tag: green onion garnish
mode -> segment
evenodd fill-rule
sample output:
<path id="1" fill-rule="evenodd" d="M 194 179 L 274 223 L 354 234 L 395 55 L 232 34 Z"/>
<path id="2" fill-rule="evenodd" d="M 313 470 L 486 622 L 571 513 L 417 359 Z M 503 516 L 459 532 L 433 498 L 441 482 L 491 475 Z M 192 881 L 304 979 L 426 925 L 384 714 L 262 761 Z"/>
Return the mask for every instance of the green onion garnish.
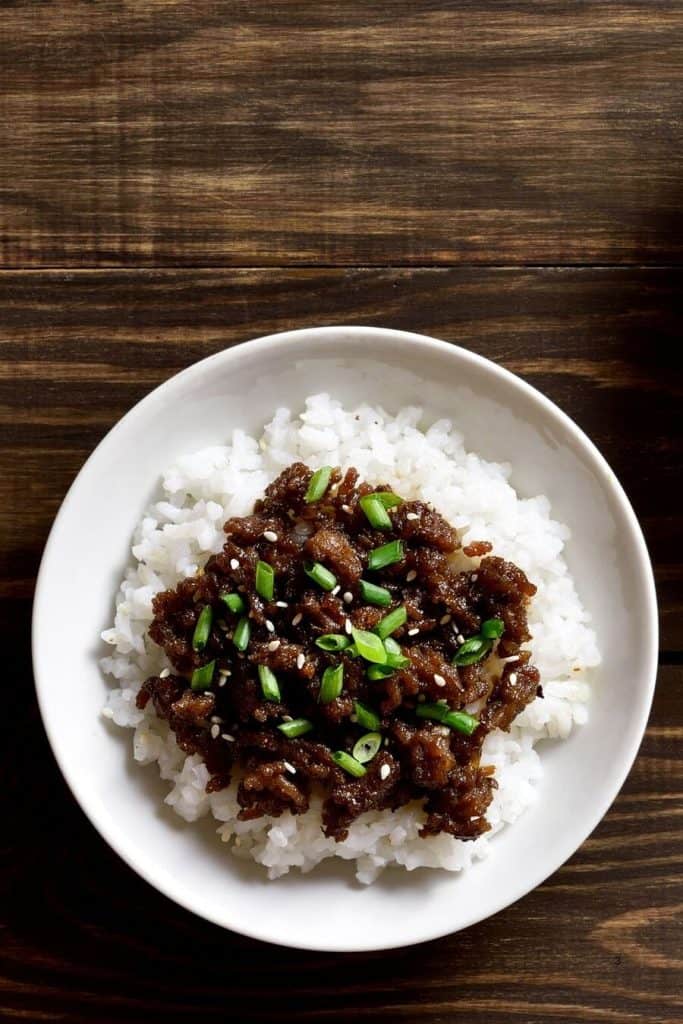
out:
<path id="1" fill-rule="evenodd" d="M 197 620 L 192 640 L 192 646 L 195 651 L 200 651 L 204 649 L 208 640 L 213 618 L 213 613 L 211 605 L 207 604 L 203 608 Z"/>
<path id="2" fill-rule="evenodd" d="M 379 664 L 373 664 L 369 666 L 366 672 L 367 678 L 374 681 L 392 676 L 396 667 L 387 663 L 383 665 Z"/>
<path id="3" fill-rule="evenodd" d="M 400 646 L 397 641 L 392 638 L 394 637 L 388 636 L 384 641 L 384 645 L 388 655 L 401 655 L 402 651 Z"/>
<path id="4" fill-rule="evenodd" d="M 240 651 L 245 651 L 249 643 L 250 635 L 250 624 L 248 618 L 242 617 L 239 621 L 233 633 L 233 645 Z"/>
<path id="5" fill-rule="evenodd" d="M 307 490 L 304 499 L 306 503 L 312 503 L 321 499 L 327 489 L 332 471 L 332 467 L 328 466 L 323 466 L 314 472 L 312 476 Z"/>
<path id="6" fill-rule="evenodd" d="M 503 635 L 504 629 L 504 624 L 503 620 L 496 618 L 483 621 L 480 632 L 482 636 L 487 639 L 498 639 Z"/>
<path id="7" fill-rule="evenodd" d="M 465 666 L 473 664 L 481 660 L 489 651 L 492 645 L 491 640 L 482 637 L 478 635 L 465 641 L 460 647 L 451 662 L 457 666 Z"/>
<path id="8" fill-rule="evenodd" d="M 379 636 L 373 633 L 352 627 L 352 634 L 355 645 L 361 657 L 368 661 L 375 663 L 382 664 L 386 663 L 387 658 L 387 654 Z"/>
<path id="9" fill-rule="evenodd" d="M 318 697 L 319 704 L 327 704 L 338 697 L 342 693 L 344 668 L 342 664 L 334 666 L 330 666 L 326 668 L 323 674 Z"/>
<path id="10" fill-rule="evenodd" d="M 368 732 L 359 739 L 354 746 L 353 751 L 353 757 L 362 764 L 367 763 L 373 759 L 379 750 L 382 742 L 382 737 L 380 733 L 376 732 Z"/>
<path id="11" fill-rule="evenodd" d="M 401 561 L 404 556 L 404 548 L 401 540 L 394 540 L 385 544 L 370 551 L 368 558 L 368 568 L 371 570 L 377 570 Z"/>
<path id="12" fill-rule="evenodd" d="M 374 632 L 384 641 L 392 633 L 407 621 L 407 612 L 404 606 L 398 606 L 382 619 L 374 628 Z"/>
<path id="13" fill-rule="evenodd" d="M 400 669 L 407 668 L 411 664 L 410 659 L 402 655 L 398 655 L 387 653 L 387 659 L 386 666 L 395 669 Z"/>
<path id="14" fill-rule="evenodd" d="M 386 510 L 397 506 L 403 503 L 403 499 L 394 493 L 389 491 L 381 491 L 379 492 L 373 492 L 371 496 L 380 502 Z"/>
<path id="15" fill-rule="evenodd" d="M 313 729 L 313 723 L 307 719 L 303 718 L 298 718 L 291 721 L 281 723 L 277 727 L 286 737 L 293 739 L 303 735 L 309 732 Z"/>
<path id="16" fill-rule="evenodd" d="M 446 704 L 433 703 L 417 704 L 416 711 L 417 717 L 424 719 L 431 719 L 470 736 L 479 724 L 476 718 L 462 711 L 451 711 Z"/>
<path id="17" fill-rule="evenodd" d="M 390 591 L 385 588 L 361 579 L 359 586 L 362 598 L 370 604 L 385 607 L 391 604 L 392 597 Z"/>
<path id="18" fill-rule="evenodd" d="M 255 580 L 255 588 L 257 593 L 266 601 L 272 601 L 274 594 L 274 583 L 275 573 L 271 565 L 263 561 L 259 560 L 256 565 Z"/>
<path id="19" fill-rule="evenodd" d="M 359 503 L 367 519 L 374 528 L 381 529 L 387 529 L 391 528 L 392 523 L 384 504 L 373 493 L 360 498 Z"/>
<path id="20" fill-rule="evenodd" d="M 354 712 L 358 724 L 367 729 L 373 731 L 377 731 L 380 726 L 380 719 L 378 715 L 364 704 L 359 701 L 354 700 L 353 704 Z"/>
<path id="21" fill-rule="evenodd" d="M 304 569 L 307 575 L 325 591 L 331 591 L 337 584 L 337 580 L 333 573 L 321 564 L 322 563 L 304 563 Z"/>
<path id="22" fill-rule="evenodd" d="M 258 672 L 262 693 L 266 700 L 279 701 L 281 698 L 280 688 L 276 676 L 269 667 L 263 664 L 258 664 Z"/>
<path id="23" fill-rule="evenodd" d="M 243 613 L 246 609 L 246 602 L 240 594 L 232 592 L 234 593 L 220 594 L 220 599 L 225 603 L 230 611 L 234 613 Z"/>
<path id="24" fill-rule="evenodd" d="M 351 644 L 351 640 L 348 636 L 341 634 L 326 634 L 317 638 L 315 641 L 316 646 L 325 651 L 332 652 L 337 652 L 347 649 Z"/>
<path id="25" fill-rule="evenodd" d="M 215 659 L 210 662 L 194 670 L 191 679 L 191 686 L 192 690 L 199 691 L 207 689 L 211 686 L 216 663 Z"/>
<path id="26" fill-rule="evenodd" d="M 353 757 L 344 751 L 337 751 L 332 754 L 333 761 L 349 774 L 357 778 L 363 777 L 366 773 L 365 767 Z"/>

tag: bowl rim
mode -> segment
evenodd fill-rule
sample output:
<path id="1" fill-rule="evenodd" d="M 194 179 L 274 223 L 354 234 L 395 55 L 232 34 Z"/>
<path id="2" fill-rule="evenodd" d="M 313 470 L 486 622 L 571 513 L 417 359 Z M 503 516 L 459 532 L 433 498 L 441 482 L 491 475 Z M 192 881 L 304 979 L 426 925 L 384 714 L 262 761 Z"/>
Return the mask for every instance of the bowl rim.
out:
<path id="1" fill-rule="evenodd" d="M 233 344 L 180 370 L 146 394 L 115 423 L 93 449 L 69 487 L 51 526 L 41 559 L 34 592 L 31 642 L 35 686 L 40 713 L 52 752 L 63 777 L 86 817 L 114 852 L 141 877 L 170 900 L 204 920 L 250 938 L 290 948 L 330 952 L 364 952 L 402 948 L 450 935 L 499 913 L 539 886 L 576 853 L 609 810 L 630 772 L 643 739 L 652 704 L 657 675 L 659 627 L 655 582 L 651 561 L 637 516 L 618 478 L 597 447 L 572 418 L 536 388 L 506 368 L 470 349 L 423 334 L 386 327 L 336 324 L 292 329 Z M 638 728 L 634 729 L 620 768 L 610 785 L 603 788 L 592 812 L 574 836 L 570 852 L 533 872 L 531 880 L 511 887 L 493 911 L 472 914 L 456 927 L 425 928 L 419 936 L 390 943 L 350 943 L 290 942 L 268 934 L 268 926 L 253 926 L 248 922 L 226 921 L 221 912 L 208 913 L 193 906 L 190 897 L 155 878 L 152 872 L 139 865 L 123 839 L 82 791 L 78 776 L 69 770 L 59 736 L 50 719 L 46 695 L 49 675 L 41 651 L 42 622 L 48 611 L 44 597 L 53 553 L 60 544 L 62 526 L 95 462 L 115 444 L 119 433 L 141 412 L 152 408 L 165 394 L 215 365 L 232 362 L 261 349 L 282 349 L 304 340 L 313 341 L 338 336 L 340 332 L 353 337 L 375 336 L 438 351 L 460 359 L 516 389 L 566 431 L 594 465 L 605 488 L 611 492 L 626 520 L 647 607 L 643 628 L 647 685 L 642 687 L 636 711 Z"/>

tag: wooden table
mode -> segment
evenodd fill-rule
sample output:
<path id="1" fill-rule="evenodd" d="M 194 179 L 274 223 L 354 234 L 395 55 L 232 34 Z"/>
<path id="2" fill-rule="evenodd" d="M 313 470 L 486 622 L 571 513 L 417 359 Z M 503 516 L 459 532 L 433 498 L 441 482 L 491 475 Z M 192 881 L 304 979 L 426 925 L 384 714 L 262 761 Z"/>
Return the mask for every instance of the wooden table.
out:
<path id="1" fill-rule="evenodd" d="M 681 883 L 683 592 L 680 558 L 681 377 L 683 6 L 680 0 L 423 0 L 290 0 L 99 0 L 13 0 L 1 9 L 0 290 L 0 486 L 2 635 L 5 664 L 0 802 L 11 827 L 3 843 L 0 1017 L 5 1020 L 146 1024 L 151 1021 L 412 1022 L 681 1022 L 683 887 Z M 461 934 L 411 950 L 343 958 L 271 948 L 222 931 L 190 916 L 144 884 L 112 854 L 76 806 L 56 769 L 39 720 L 31 682 L 29 627 L 33 582 L 50 522 L 72 478 L 105 431 L 150 388 L 199 357 L 279 328 L 324 323 L 385 324 L 429 333 L 471 347 L 523 376 L 566 410 L 599 445 L 626 486 L 646 533 L 657 574 L 661 611 L 661 669 L 652 718 L 630 779 L 602 824 L 569 863 L 519 904 Z"/>

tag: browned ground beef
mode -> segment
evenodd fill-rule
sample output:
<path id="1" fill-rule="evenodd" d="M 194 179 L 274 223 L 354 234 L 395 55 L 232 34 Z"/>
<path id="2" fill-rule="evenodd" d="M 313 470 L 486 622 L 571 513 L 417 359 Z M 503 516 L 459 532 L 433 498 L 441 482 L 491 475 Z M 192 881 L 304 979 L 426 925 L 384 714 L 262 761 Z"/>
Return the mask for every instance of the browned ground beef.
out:
<path id="1" fill-rule="evenodd" d="M 488 731 L 508 728 L 516 715 L 540 692 L 539 673 L 519 646 L 528 640 L 527 605 L 536 589 L 517 566 L 491 555 L 488 542 L 472 542 L 462 553 L 456 531 L 430 505 L 409 500 L 390 510 L 391 529 L 373 529 L 358 501 L 374 489 L 358 481 L 357 471 L 335 472 L 321 500 L 307 505 L 304 498 L 313 472 L 300 462 L 289 467 L 271 484 L 251 516 L 229 520 L 224 527 L 227 539 L 222 553 L 210 558 L 203 571 L 156 597 L 150 635 L 165 651 L 177 674 L 148 678 L 137 699 L 141 708 L 151 699 L 158 715 L 168 720 L 183 751 L 201 754 L 210 772 L 209 791 L 228 786 L 233 765 L 240 764 L 239 800 L 242 819 L 306 811 L 313 786 L 324 791 L 323 827 L 327 835 L 343 840 L 352 821 L 364 811 L 400 806 L 414 799 L 422 800 L 428 816 L 422 835 L 444 832 L 471 840 L 489 829 L 485 816 L 496 783 L 490 769 L 480 767 L 481 746 Z M 368 662 L 348 652 L 327 653 L 314 644 L 322 634 L 344 634 L 347 618 L 357 628 L 371 631 L 388 612 L 403 604 L 408 620 L 393 635 L 411 664 L 382 679 L 368 679 Z M 333 760 L 333 751 L 350 751 L 366 729 L 357 723 L 353 708 L 356 699 L 377 712 L 383 743 L 360 779 L 351 776 Z M 479 701 L 479 724 L 471 736 L 415 715 L 419 703 L 445 701 L 455 711 Z M 464 640 L 477 634 L 484 620 L 501 619 L 505 632 L 481 662 L 458 668 L 451 662 Z M 219 596 L 238 591 L 247 604 L 251 635 L 246 652 L 236 650 L 231 638 L 239 616 L 229 611 Z M 402 539 L 405 551 L 400 561 L 374 573 L 367 568 L 368 552 L 392 539 Z M 344 668 L 343 691 L 327 705 L 318 701 L 324 668 L 341 663 Z M 254 588 L 257 561 L 269 562 L 276 574 L 273 601 L 263 601 Z M 307 562 L 319 562 L 337 576 L 338 588 L 326 593 L 303 572 Z M 368 605 L 359 594 L 361 577 L 390 590 L 391 607 Z M 210 603 L 214 615 L 206 647 L 194 651 L 192 641 L 199 614 Z M 266 665 L 276 674 L 282 699 L 264 700 L 257 666 Z M 277 727 L 289 718 L 307 718 L 314 726 L 307 735 L 290 740 Z M 193 671 L 216 659 L 211 687 L 197 693 L 189 685 Z"/>

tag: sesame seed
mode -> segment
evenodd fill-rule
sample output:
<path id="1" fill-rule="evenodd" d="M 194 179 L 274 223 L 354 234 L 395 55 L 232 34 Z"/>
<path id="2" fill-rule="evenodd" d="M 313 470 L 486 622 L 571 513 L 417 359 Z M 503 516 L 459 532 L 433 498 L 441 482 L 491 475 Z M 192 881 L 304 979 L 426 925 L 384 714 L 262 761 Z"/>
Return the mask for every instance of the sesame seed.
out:
<path id="1" fill-rule="evenodd" d="M 448 701 L 444 698 L 437 700 L 437 703 L 441 705 L 447 706 Z"/>
<path id="2" fill-rule="evenodd" d="M 216 715 L 213 716 L 212 715 L 210 721 L 215 724 L 222 724 L 223 720 L 220 716 Z"/>
<path id="3" fill-rule="evenodd" d="M 417 575 L 417 571 L 413 569 L 408 572 L 406 578 L 406 582 L 411 582 L 416 579 Z"/>
<path id="4" fill-rule="evenodd" d="M 298 669 L 303 668 L 306 659 L 304 654 L 300 653 L 297 657 L 296 665 Z"/>
<path id="5" fill-rule="evenodd" d="M 341 507 L 343 512 L 347 513 L 351 513 L 351 509 L 349 505 L 345 504 L 344 503 Z"/>
<path id="6" fill-rule="evenodd" d="M 463 635 L 459 633 L 456 638 L 456 639 L 459 644 L 464 644 L 465 640 Z"/>
<path id="7" fill-rule="evenodd" d="M 296 768 L 289 762 L 288 761 L 284 761 L 284 766 L 286 771 L 292 774 L 296 774 Z"/>
<path id="8" fill-rule="evenodd" d="M 224 668 L 220 668 L 219 671 L 219 676 L 228 677 L 232 674 L 230 669 Z"/>
<path id="9" fill-rule="evenodd" d="M 446 680 L 442 675 L 438 674 L 434 674 L 433 678 L 436 685 L 443 688 L 446 684 Z"/>
<path id="10" fill-rule="evenodd" d="M 234 558 L 233 557 L 230 561 L 230 568 L 234 570 L 238 569 L 240 565 L 238 559 Z"/>
<path id="11" fill-rule="evenodd" d="M 409 630 L 407 635 L 412 636 L 419 634 L 420 631 L 418 627 L 414 627 Z"/>
<path id="12" fill-rule="evenodd" d="M 274 543 L 278 540 L 278 536 L 276 532 L 271 530 L 266 530 L 263 534 L 264 538 L 269 542 Z"/>
<path id="13" fill-rule="evenodd" d="M 514 663 L 520 660 L 519 655 L 514 655 L 501 659 L 502 662 L 510 664 L 510 663 Z"/>
<path id="14" fill-rule="evenodd" d="M 478 578 L 478 574 L 477 573 L 473 573 L 471 577 L 471 581 L 474 582 L 476 582 Z"/>
<path id="15" fill-rule="evenodd" d="M 220 689 L 221 688 L 225 686 L 227 681 L 226 677 L 219 677 L 218 685 Z"/>
<path id="16" fill-rule="evenodd" d="M 292 716 L 288 715 L 283 715 L 282 718 L 284 722 L 290 722 L 293 720 Z"/>
<path id="17" fill-rule="evenodd" d="M 273 632 L 275 631 L 275 627 L 271 620 L 267 619 L 266 618 L 265 623 L 266 628 L 269 632 Z"/>
<path id="18" fill-rule="evenodd" d="M 280 640 L 277 639 L 270 642 L 267 649 L 272 652 L 278 649 L 280 645 Z"/>
<path id="19" fill-rule="evenodd" d="M 298 625 L 301 621 L 303 617 L 302 613 L 300 612 L 296 614 L 292 620 L 292 626 L 294 626 Z"/>
<path id="20" fill-rule="evenodd" d="M 445 614 L 440 620 L 440 624 L 442 625 L 446 625 L 447 623 L 451 621 L 451 615 L 449 614 Z"/>
<path id="21" fill-rule="evenodd" d="M 348 604 L 352 603 L 353 599 L 353 595 L 350 591 L 346 591 L 343 595 L 343 601 Z"/>
<path id="22" fill-rule="evenodd" d="M 288 606 L 287 602 L 283 601 L 277 601 L 276 603 L 276 607 L 283 608 L 287 608 Z"/>
<path id="23" fill-rule="evenodd" d="M 390 768 L 389 764 L 385 764 L 381 766 L 380 773 L 380 779 L 385 780 L 390 776 Z"/>
<path id="24" fill-rule="evenodd" d="M 221 736 L 222 739 L 227 742 L 235 742 L 235 737 L 228 733 L 222 733 Z"/>
<path id="25" fill-rule="evenodd" d="M 102 709 L 102 714 L 105 718 L 109 719 L 113 719 L 114 715 L 113 711 L 110 707 L 106 707 Z"/>
<path id="26" fill-rule="evenodd" d="M 168 668 L 164 668 L 160 673 L 160 678 L 165 679 L 163 678 L 167 678 L 170 674 L 170 670 Z"/>
<path id="27" fill-rule="evenodd" d="M 345 632 L 349 635 L 351 635 L 352 631 L 352 623 L 351 621 L 348 617 L 345 621 Z"/>
<path id="28" fill-rule="evenodd" d="M 389 740 L 386 736 L 383 741 L 383 745 L 385 748 L 389 746 Z"/>
<path id="29" fill-rule="evenodd" d="M 332 596 L 336 596 L 339 593 L 340 589 L 340 585 L 336 585 L 332 590 L 331 592 Z"/>
<path id="30" fill-rule="evenodd" d="M 509 681 L 511 685 L 515 685 L 517 682 L 517 674 L 513 672 L 514 673 L 511 673 L 509 677 Z"/>
<path id="31" fill-rule="evenodd" d="M 220 728 L 218 724 L 215 724 L 211 726 L 210 734 L 211 732 L 211 739 L 217 739 L 220 733 Z"/>
<path id="32" fill-rule="evenodd" d="M 234 846 L 238 848 L 241 844 L 241 840 L 239 836 L 238 836 L 234 838 Z"/>
<path id="33" fill-rule="evenodd" d="M 414 512 L 410 512 L 406 514 L 406 519 L 412 521 L 418 520 L 419 518 L 419 514 Z"/>

